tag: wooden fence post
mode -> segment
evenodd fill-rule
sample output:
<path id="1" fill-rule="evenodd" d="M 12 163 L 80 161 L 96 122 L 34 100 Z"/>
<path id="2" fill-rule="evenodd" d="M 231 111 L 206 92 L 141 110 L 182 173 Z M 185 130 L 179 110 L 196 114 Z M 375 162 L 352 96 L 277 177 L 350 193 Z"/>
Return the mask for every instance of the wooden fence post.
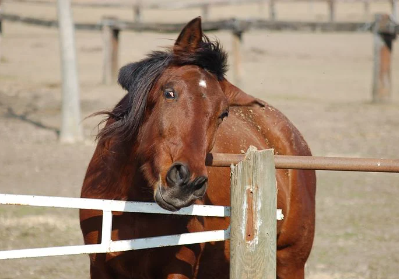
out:
<path id="1" fill-rule="evenodd" d="M 276 19 L 276 13 L 275 4 L 275 0 L 269 0 L 269 18 L 271 21 L 275 21 Z"/>
<path id="2" fill-rule="evenodd" d="M 329 20 L 330 22 L 334 22 L 335 20 L 335 0 L 328 0 L 329 12 Z"/>
<path id="3" fill-rule="evenodd" d="M 398 4 L 398 0 L 391 0 L 392 14 L 392 18 L 394 21 L 394 22 L 398 23 L 399 17 L 398 13 L 399 11 L 398 12 L 399 7 Z"/>
<path id="4" fill-rule="evenodd" d="M 119 40 L 119 30 L 114 26 L 114 22 L 117 18 L 108 17 L 104 17 L 102 22 L 103 42 L 103 83 L 108 85 L 116 82 L 118 73 L 118 62 Z"/>
<path id="5" fill-rule="evenodd" d="M 209 3 L 205 3 L 207 4 L 203 4 L 202 7 L 202 17 L 204 21 L 210 20 L 209 19 L 209 11 L 210 7 Z"/>
<path id="6" fill-rule="evenodd" d="M 368 20 L 370 13 L 370 0 L 364 0 L 364 16 L 365 20 Z"/>
<path id="7" fill-rule="evenodd" d="M 233 30 L 232 35 L 233 47 L 232 45 L 233 55 L 233 72 L 235 85 L 239 87 L 242 85 L 242 67 L 241 48 L 243 32 L 240 30 Z"/>
<path id="8" fill-rule="evenodd" d="M 71 143 L 83 140 L 83 134 L 81 125 L 80 96 L 77 69 L 74 27 L 71 11 L 71 5 L 70 0 L 58 0 L 57 5 L 59 28 L 59 33 L 61 52 L 62 76 L 62 122 L 60 136 L 60 141 L 66 143 Z"/>
<path id="9" fill-rule="evenodd" d="M 395 31 L 395 27 L 388 14 L 375 14 L 375 22 L 373 28 L 374 54 L 373 77 L 372 99 L 374 103 L 380 103 L 390 100 L 391 94 L 391 65 L 392 43 L 396 36 Z"/>
<path id="10" fill-rule="evenodd" d="M 231 225 L 230 248 L 230 279 L 276 279 L 276 210 L 277 196 L 275 172 L 274 158 L 273 149 L 258 151 L 252 145 L 248 150 L 243 161 L 232 167 L 231 176 Z"/>
<path id="11" fill-rule="evenodd" d="M 142 21 L 142 15 L 141 11 L 142 9 L 141 0 L 138 0 L 133 7 L 134 18 L 134 22 L 139 23 Z"/>
<path id="12" fill-rule="evenodd" d="M 2 8 L 2 0 L 0 0 L 0 65 L 2 62 L 2 41 L 3 33 L 2 16 L 3 11 Z"/>

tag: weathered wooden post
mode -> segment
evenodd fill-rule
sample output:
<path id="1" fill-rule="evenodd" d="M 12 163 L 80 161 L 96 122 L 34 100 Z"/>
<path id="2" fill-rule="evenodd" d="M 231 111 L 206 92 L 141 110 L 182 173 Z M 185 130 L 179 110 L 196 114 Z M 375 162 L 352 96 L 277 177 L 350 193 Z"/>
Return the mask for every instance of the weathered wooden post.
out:
<path id="1" fill-rule="evenodd" d="M 233 71 L 235 85 L 236 84 L 239 88 L 242 84 L 242 71 L 241 66 L 242 68 L 241 53 L 241 48 L 242 38 L 243 32 L 241 31 L 233 30 L 232 34 L 232 38 L 233 42 L 232 41 L 233 59 Z"/>
<path id="2" fill-rule="evenodd" d="M 116 82 L 118 73 L 118 63 L 119 41 L 119 30 L 115 25 L 116 18 L 110 17 L 104 17 L 102 21 L 103 43 L 103 83 L 108 85 Z"/>
<path id="3" fill-rule="evenodd" d="M 233 62 L 233 71 L 234 81 L 236 85 L 236 86 L 240 87 L 242 84 L 243 75 L 242 72 L 242 63 L 241 48 L 243 40 L 243 35 L 245 31 L 246 31 L 248 27 L 246 22 L 238 19 L 234 19 L 232 23 L 232 40 Z"/>
<path id="4" fill-rule="evenodd" d="M 60 142 L 71 143 L 82 140 L 83 140 L 83 134 L 81 124 L 80 99 L 79 84 L 78 80 L 74 31 L 74 26 L 72 18 L 70 0 L 58 0 L 57 5 L 59 28 L 59 33 L 61 52 L 62 78 L 62 121 L 60 137 Z"/>
<path id="5" fill-rule="evenodd" d="M 398 0 L 391 0 L 392 14 L 392 18 L 394 21 L 394 22 L 398 23 L 399 17 L 398 13 L 399 11 L 398 12 L 399 7 L 398 4 Z"/>
<path id="6" fill-rule="evenodd" d="M 275 21 L 276 20 L 276 16 L 275 1 L 277 0 L 269 0 L 269 18 L 271 21 Z"/>
<path id="7" fill-rule="evenodd" d="M 2 17 L 2 12 L 3 14 L 2 5 L 2 0 L 0 0 L 0 65 L 2 61 L 2 50 L 1 52 L 2 46 L 2 38 L 3 34 Z"/>
<path id="8" fill-rule="evenodd" d="M 335 20 L 335 0 L 328 0 L 329 14 L 329 20 L 330 22 L 334 22 Z"/>
<path id="9" fill-rule="evenodd" d="M 269 150 L 257 151 L 255 147 L 250 147 L 247 152 L 244 160 L 235 166 L 232 166 L 231 177 L 231 225 L 230 248 L 230 279 L 276 279 L 276 228 L 277 224 L 276 217 L 276 204 L 277 196 L 275 172 L 274 157 L 273 150 Z"/>
<path id="10" fill-rule="evenodd" d="M 142 5 L 141 0 L 137 0 L 133 7 L 134 21 L 134 22 L 139 23 L 142 21 L 142 12 L 141 14 L 142 9 Z"/>
<path id="11" fill-rule="evenodd" d="M 364 17 L 366 21 L 369 17 L 370 13 L 370 0 L 364 0 Z"/>
<path id="12" fill-rule="evenodd" d="M 210 20 L 209 19 L 209 14 L 210 4 L 208 3 L 206 3 L 202 5 L 202 17 L 204 21 Z"/>
<path id="13" fill-rule="evenodd" d="M 391 97 L 391 67 L 392 43 L 396 36 L 395 24 L 392 21 L 389 15 L 385 14 L 375 14 L 375 21 L 373 27 L 374 54 L 373 77 L 372 99 L 374 103 L 379 103 L 388 101 Z"/>

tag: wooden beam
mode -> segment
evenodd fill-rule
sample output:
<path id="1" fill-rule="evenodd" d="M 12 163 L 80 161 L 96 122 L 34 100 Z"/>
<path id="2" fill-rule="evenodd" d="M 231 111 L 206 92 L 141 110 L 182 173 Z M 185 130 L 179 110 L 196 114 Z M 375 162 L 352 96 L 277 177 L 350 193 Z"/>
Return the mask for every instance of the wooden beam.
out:
<path id="1" fill-rule="evenodd" d="M 257 19 L 253 20 L 244 20 L 230 19 L 228 20 L 220 20 L 203 22 L 203 31 L 231 30 L 234 29 L 234 22 L 240 21 L 243 24 L 245 24 L 247 29 L 267 30 L 286 31 L 301 31 L 310 32 L 314 31 L 321 32 L 369 32 L 370 29 L 365 28 L 365 22 L 313 22 L 291 21 L 274 21 Z M 115 21 L 115 27 L 120 30 L 163 33 L 174 32 L 172 33 L 180 32 L 186 23 L 150 23 L 142 22 L 138 24 L 131 21 Z M 54 20 L 48 20 L 21 16 L 13 14 L 3 14 L 3 21 L 20 22 L 27 24 L 53 28 L 57 28 L 58 22 Z M 102 30 L 102 24 L 100 23 L 95 24 L 87 23 L 75 23 L 75 30 Z M 399 32 L 399 27 L 396 25 L 396 32 Z"/>
<path id="2" fill-rule="evenodd" d="M 116 82 L 119 68 L 118 64 L 119 48 L 119 29 L 115 28 L 114 23 L 117 19 L 112 17 L 105 17 L 102 22 L 103 24 L 103 29 L 102 27 L 103 35 L 103 83 L 108 85 L 112 84 Z"/>

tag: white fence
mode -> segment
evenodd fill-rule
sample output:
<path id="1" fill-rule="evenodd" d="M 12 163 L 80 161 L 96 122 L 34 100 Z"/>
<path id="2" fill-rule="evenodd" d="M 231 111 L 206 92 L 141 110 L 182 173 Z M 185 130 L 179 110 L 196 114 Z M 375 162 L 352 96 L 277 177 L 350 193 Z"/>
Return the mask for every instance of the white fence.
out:
<path id="1" fill-rule="evenodd" d="M 0 251 L 0 259 L 8 259 L 66 255 L 113 252 L 144 249 L 167 246 L 183 245 L 215 241 L 222 241 L 230 238 L 230 229 L 224 230 L 199 232 L 157 237 L 128 240 L 111 241 L 112 215 L 112 211 L 158 214 L 187 215 L 218 217 L 230 217 L 230 207 L 224 206 L 194 205 L 182 209 L 176 212 L 167 211 L 161 208 L 155 203 L 93 199 L 54 197 L 23 195 L 0 194 L 0 204 L 5 205 L 17 205 L 68 208 L 73 209 L 90 209 L 103 211 L 103 218 L 102 239 L 101 244 L 40 248 Z M 277 219 L 281 220 L 283 217 L 281 210 L 277 210 Z"/>
<path id="2" fill-rule="evenodd" d="M 251 274 L 250 278 L 276 278 L 276 220 L 283 220 L 282 210 L 276 210 L 276 197 L 277 199 L 274 157 L 273 150 L 256 151 L 254 148 L 250 148 L 242 162 L 232 168 L 232 179 L 231 183 L 232 191 L 231 202 L 233 211 L 230 207 L 222 206 L 196 205 L 180 209 L 176 212 L 167 211 L 161 208 L 155 203 L 92 199 L 0 194 L 0 205 L 16 205 L 103 210 L 101 244 L 40 248 L 0 251 L 0 259 L 9 259 L 81 254 L 102 253 L 134 250 L 228 240 L 231 236 L 231 242 L 235 252 L 231 254 L 230 278 L 237 279 L 242 279 L 244 274 Z M 225 230 L 208 231 L 137 239 L 112 241 L 112 211 L 157 214 L 188 215 L 219 217 L 231 217 L 231 234 L 230 233 L 230 226 Z M 246 230 L 247 225 L 254 227 L 253 238 L 257 241 L 248 241 Z M 252 258 L 267 258 L 261 266 L 252 266 Z M 245 265 L 242 261 L 244 256 L 247 260 Z M 249 191 L 251 198 L 247 197 Z"/>
<path id="3" fill-rule="evenodd" d="M 230 207 L 219 206 L 193 205 L 175 212 L 166 211 L 161 208 L 155 203 L 92 199 L 55 197 L 0 194 L 0 204 L 7 205 L 20 205 L 82 209 L 103 210 L 103 223 L 101 244 L 40 248 L 5 251 L 0 251 L 0 259 L 24 258 L 33 257 L 80 254 L 113 252 L 122 251 L 144 249 L 165 246 L 183 245 L 213 241 L 220 241 L 229 239 L 230 233 L 229 229 L 225 230 L 200 232 L 166 236 L 127 240 L 111 241 L 112 219 L 112 211 L 141 213 L 164 214 L 191 215 L 204 216 L 223 217 L 230 216 Z"/>

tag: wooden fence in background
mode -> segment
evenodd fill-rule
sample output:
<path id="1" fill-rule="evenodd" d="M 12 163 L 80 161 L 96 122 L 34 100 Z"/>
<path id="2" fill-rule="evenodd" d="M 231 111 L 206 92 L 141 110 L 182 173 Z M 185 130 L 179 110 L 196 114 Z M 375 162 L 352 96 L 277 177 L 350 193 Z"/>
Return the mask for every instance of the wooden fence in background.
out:
<path id="1" fill-rule="evenodd" d="M 128 8 L 132 9 L 135 22 L 142 22 L 142 10 L 171 10 L 200 8 L 203 19 L 208 20 L 209 18 L 211 8 L 215 7 L 232 5 L 255 4 L 259 5 L 258 11 L 262 18 L 267 5 L 269 13 L 269 20 L 277 20 L 278 11 L 277 10 L 277 4 L 281 3 L 296 2 L 305 2 L 309 4 L 309 12 L 312 13 L 314 4 L 317 3 L 325 3 L 328 10 L 328 18 L 330 22 L 336 21 L 336 7 L 338 3 L 352 2 L 363 3 L 363 12 L 366 19 L 370 14 L 370 5 L 374 2 L 389 2 L 391 5 L 393 18 L 397 21 L 398 19 L 398 0 L 214 0 L 192 1 L 172 1 L 159 3 L 155 2 L 139 0 L 113 1 L 104 1 L 99 0 L 93 1 L 76 1 L 71 4 L 75 7 L 83 7 L 102 8 L 106 7 L 119 8 Z M 50 5 L 54 5 L 56 1 L 46 0 L 5 0 L 5 2 L 35 4 Z"/>

